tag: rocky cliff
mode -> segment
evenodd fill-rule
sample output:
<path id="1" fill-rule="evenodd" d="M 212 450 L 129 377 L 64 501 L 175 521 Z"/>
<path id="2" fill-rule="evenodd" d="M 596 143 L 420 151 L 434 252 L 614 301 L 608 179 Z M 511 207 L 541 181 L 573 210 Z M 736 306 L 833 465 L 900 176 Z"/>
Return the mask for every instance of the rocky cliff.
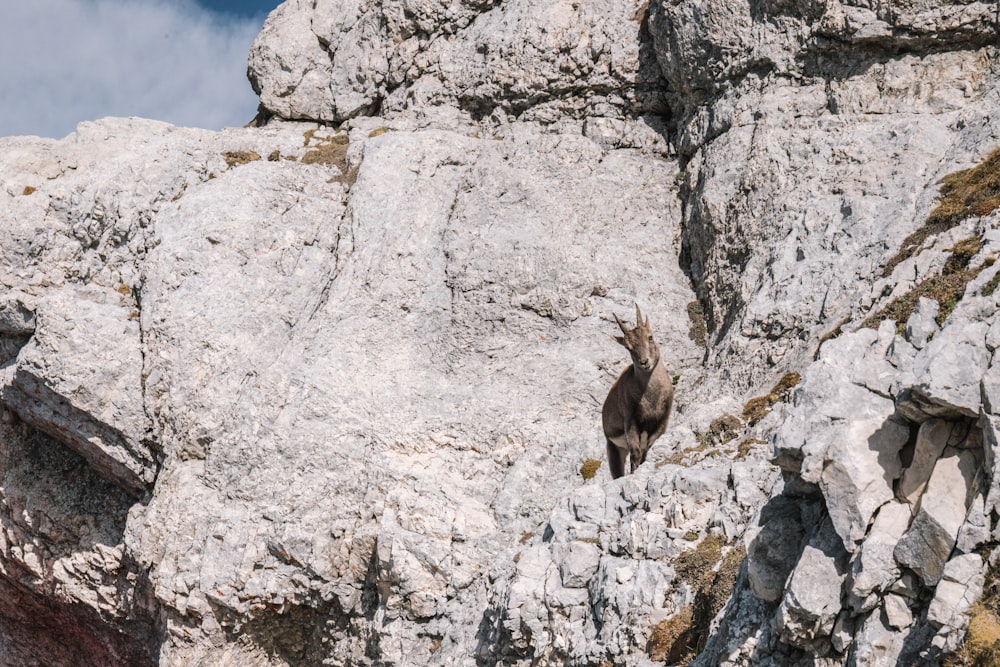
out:
<path id="1" fill-rule="evenodd" d="M 1000 623 L 990 612 L 998 497 L 995 453 L 1000 417 L 998 278 L 1000 177 L 996 6 L 981 4 L 607 2 L 288 0 L 271 14 L 250 55 L 249 77 L 262 102 L 255 126 L 209 133 L 129 118 L 84 123 L 65 140 L 0 139 L 0 590 L 0 662 L 6 665 L 650 665 L 849 665 L 936 664 L 958 651 L 995 650 Z M 599 405 L 627 357 L 609 336 L 636 302 L 649 314 L 677 388 L 672 426 L 637 473 L 612 482 L 604 464 Z"/>

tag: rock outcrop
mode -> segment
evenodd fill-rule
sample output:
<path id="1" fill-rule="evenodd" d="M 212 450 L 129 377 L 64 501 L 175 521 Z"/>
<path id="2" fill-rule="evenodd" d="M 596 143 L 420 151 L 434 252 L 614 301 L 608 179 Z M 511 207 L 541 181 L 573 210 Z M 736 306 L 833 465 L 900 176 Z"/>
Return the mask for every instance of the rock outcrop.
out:
<path id="1" fill-rule="evenodd" d="M 908 5 L 653 3 L 339 2 L 289 0 L 272 13 L 250 55 L 250 80 L 262 99 L 256 126 L 210 133 L 129 118 L 88 122 L 64 140 L 0 139 L 0 600 L 0 663 L 63 665 L 565 664 L 836 665 L 934 664 L 958 648 L 995 558 L 1000 383 L 998 304 L 1000 176 L 995 7 L 981 3 Z M 600 404 L 624 362 L 610 335 L 637 301 L 653 323 L 678 396 L 670 428 L 635 474 L 612 482 L 601 460 Z"/>

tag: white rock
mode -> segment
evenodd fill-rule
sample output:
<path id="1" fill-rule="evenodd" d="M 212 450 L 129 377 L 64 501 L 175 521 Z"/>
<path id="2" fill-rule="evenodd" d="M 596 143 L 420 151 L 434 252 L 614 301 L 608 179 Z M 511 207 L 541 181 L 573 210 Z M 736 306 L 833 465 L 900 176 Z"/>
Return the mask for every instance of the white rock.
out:
<path id="1" fill-rule="evenodd" d="M 887 623 L 890 628 L 897 630 L 903 630 L 909 627 L 913 624 L 914 618 L 906 599 L 901 596 L 889 593 L 883 600 L 883 610 L 885 614 Z"/>
<path id="2" fill-rule="evenodd" d="M 899 541 L 894 552 L 897 562 L 915 571 L 927 586 L 937 585 L 954 546 L 961 527 L 965 520 L 981 459 L 981 453 L 974 450 L 956 450 L 949 447 L 937 462 L 923 495 L 917 512 L 908 531 Z"/>
<path id="3" fill-rule="evenodd" d="M 899 577 L 899 571 L 893 556 L 893 551 L 897 543 L 909 527 L 911 512 L 909 507 L 904 503 L 890 501 L 880 508 L 862 545 L 851 560 L 851 578 L 850 591 L 859 604 L 875 593 L 883 591 Z"/>
<path id="4" fill-rule="evenodd" d="M 962 554 L 952 559 L 946 564 L 941 578 L 927 612 L 927 620 L 938 629 L 938 635 L 944 642 L 945 650 L 954 650 L 962 640 L 969 621 L 968 616 L 973 604 L 982 596 L 985 572 L 982 558 L 977 554 Z"/>
<path id="5" fill-rule="evenodd" d="M 831 523 L 828 519 L 817 530 L 803 551 L 791 576 L 777 613 L 776 620 L 781 636 L 786 642 L 805 647 L 816 647 L 833 633 L 834 624 L 841 609 L 841 587 L 845 578 L 848 556 Z"/>
<path id="6" fill-rule="evenodd" d="M 922 349 L 927 343 L 940 329 L 935 320 L 940 306 L 936 300 L 920 297 L 916 307 L 906 322 L 906 337 L 917 349 Z"/>

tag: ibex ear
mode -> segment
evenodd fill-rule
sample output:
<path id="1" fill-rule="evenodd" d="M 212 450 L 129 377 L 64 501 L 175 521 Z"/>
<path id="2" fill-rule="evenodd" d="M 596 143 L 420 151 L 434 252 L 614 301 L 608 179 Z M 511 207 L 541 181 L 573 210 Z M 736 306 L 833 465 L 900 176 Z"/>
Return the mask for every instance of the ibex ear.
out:
<path id="1" fill-rule="evenodd" d="M 613 340 L 614 340 L 621 345 L 627 347 L 627 344 L 625 338 L 621 336 L 611 336 Z"/>

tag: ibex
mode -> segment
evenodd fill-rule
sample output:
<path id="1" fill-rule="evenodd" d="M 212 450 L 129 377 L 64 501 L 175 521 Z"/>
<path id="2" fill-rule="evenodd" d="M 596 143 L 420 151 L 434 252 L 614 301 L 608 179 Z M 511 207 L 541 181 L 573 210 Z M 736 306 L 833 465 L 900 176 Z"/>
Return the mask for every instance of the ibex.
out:
<path id="1" fill-rule="evenodd" d="M 645 459 L 650 448 L 666 429 L 673 400 L 673 387 L 671 379 L 660 359 L 659 349 L 653 337 L 648 315 L 643 323 L 640 309 L 636 304 L 636 327 L 630 330 L 615 314 L 615 319 L 624 335 L 613 338 L 629 351 L 633 363 L 620 375 L 611 388 L 602 410 L 603 429 L 607 440 L 607 455 L 612 478 L 623 476 L 625 457 L 630 457 L 630 472 L 634 472 Z"/>

